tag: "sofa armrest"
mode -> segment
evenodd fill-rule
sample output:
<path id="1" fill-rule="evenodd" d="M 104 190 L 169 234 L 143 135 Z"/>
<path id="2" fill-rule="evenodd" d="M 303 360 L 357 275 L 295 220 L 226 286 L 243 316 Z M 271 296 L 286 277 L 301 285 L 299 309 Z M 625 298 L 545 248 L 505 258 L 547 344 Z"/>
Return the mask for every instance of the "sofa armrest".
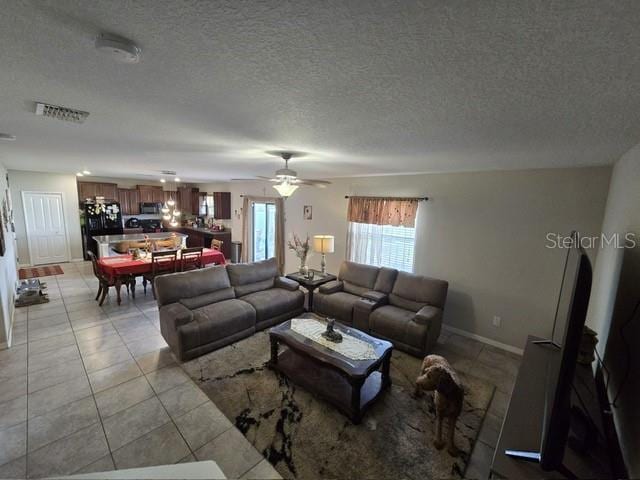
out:
<path id="1" fill-rule="evenodd" d="M 189 323 L 193 320 L 193 312 L 180 303 L 176 302 L 160 307 L 159 311 L 161 323 L 166 323 L 170 325 L 175 329 L 182 325 Z"/>
<path id="2" fill-rule="evenodd" d="M 291 291 L 295 291 L 299 289 L 300 284 L 296 281 L 283 276 L 275 277 L 275 281 L 274 285 L 276 288 L 280 288 L 285 289 Z"/>
<path id="3" fill-rule="evenodd" d="M 415 315 L 413 319 L 416 323 L 424 325 L 428 325 L 434 321 L 441 320 L 442 314 L 442 309 L 428 305 L 421 308 Z"/>
<path id="4" fill-rule="evenodd" d="M 388 303 L 388 298 L 387 294 L 380 292 L 371 290 L 373 291 L 368 291 L 363 294 L 362 293 L 362 297 L 375 303 L 375 307 L 380 306 Z"/>
<path id="5" fill-rule="evenodd" d="M 339 280 L 334 280 L 324 284 L 319 287 L 319 292 L 326 294 L 330 294 L 342 291 L 343 289 L 343 282 Z"/>
<path id="6" fill-rule="evenodd" d="M 378 301 L 364 296 L 356 301 L 353 305 L 353 326 L 358 329 L 366 333 L 370 332 L 369 318 L 372 312 L 377 308 L 385 304 L 386 304 L 386 295 L 383 295 L 383 298 L 379 298 Z"/>

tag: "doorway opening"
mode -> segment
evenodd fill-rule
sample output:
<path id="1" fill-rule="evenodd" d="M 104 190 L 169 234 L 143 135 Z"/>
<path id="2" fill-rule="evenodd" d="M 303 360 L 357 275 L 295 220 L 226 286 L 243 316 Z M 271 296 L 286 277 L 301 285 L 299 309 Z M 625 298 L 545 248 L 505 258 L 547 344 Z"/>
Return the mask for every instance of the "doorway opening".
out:
<path id="1" fill-rule="evenodd" d="M 251 261 L 261 261 L 275 256 L 275 236 L 276 214 L 276 207 L 274 203 L 266 202 L 253 202 L 252 207 L 252 238 Z"/>

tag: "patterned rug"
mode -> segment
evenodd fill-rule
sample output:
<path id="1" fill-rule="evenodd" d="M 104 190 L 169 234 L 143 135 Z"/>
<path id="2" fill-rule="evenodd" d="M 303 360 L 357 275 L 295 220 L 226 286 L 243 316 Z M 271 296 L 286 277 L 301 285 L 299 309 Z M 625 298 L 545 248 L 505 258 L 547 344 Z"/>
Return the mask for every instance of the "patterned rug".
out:
<path id="1" fill-rule="evenodd" d="M 61 275 L 64 273 L 62 269 L 59 265 L 48 265 L 48 266 L 28 268 L 19 268 L 19 279 L 21 280 L 38 277 L 57 275 Z"/>
<path id="2" fill-rule="evenodd" d="M 278 471 L 285 478 L 313 479 L 318 478 L 351 479 L 356 478 L 379 479 L 417 479 L 462 478 L 484 417 L 496 387 L 480 379 L 460 373 L 466 392 L 463 412 L 457 424 L 456 445 L 463 451 L 459 457 L 452 457 L 445 451 L 433 448 L 435 411 L 431 394 L 417 400 L 411 396 L 421 360 L 394 350 L 391 367 L 392 387 L 383 394 L 365 416 L 361 425 L 354 425 L 331 405 L 316 398 L 266 366 L 269 355 L 268 333 L 264 331 L 234 344 L 183 364 L 183 368 L 222 411 Z"/>

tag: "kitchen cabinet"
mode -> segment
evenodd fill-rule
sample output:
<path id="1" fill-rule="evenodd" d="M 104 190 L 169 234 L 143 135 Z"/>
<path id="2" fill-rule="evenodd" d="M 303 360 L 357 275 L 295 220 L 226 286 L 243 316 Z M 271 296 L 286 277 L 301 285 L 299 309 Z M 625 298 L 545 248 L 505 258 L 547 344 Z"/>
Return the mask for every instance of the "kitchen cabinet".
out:
<path id="1" fill-rule="evenodd" d="M 137 189 L 139 196 L 139 203 L 160 203 L 164 202 L 164 192 L 161 186 L 137 185 Z"/>
<path id="2" fill-rule="evenodd" d="M 108 200 L 118 200 L 118 191 L 117 184 L 113 183 L 89 182 L 84 181 L 82 182 L 77 182 L 78 190 L 78 195 L 80 203 L 84 202 L 88 198 L 92 199 L 97 196 L 101 196 Z"/>
<path id="3" fill-rule="evenodd" d="M 188 214 L 199 215 L 199 189 L 191 187 L 182 187 L 178 189 L 178 202 L 180 209 L 184 212 Z"/>
<path id="4" fill-rule="evenodd" d="M 213 215 L 215 219 L 231 219 L 231 196 L 230 192 L 213 192 L 214 200 L 214 215 Z"/>
<path id="5" fill-rule="evenodd" d="M 139 197 L 139 193 L 137 189 L 118 189 L 118 200 L 120 204 L 121 210 L 124 215 L 136 215 L 140 214 Z"/>
<path id="6" fill-rule="evenodd" d="M 163 191 L 163 204 L 167 202 L 172 199 L 175 200 L 177 200 L 177 192 L 169 191 L 170 190 L 167 190 Z"/>

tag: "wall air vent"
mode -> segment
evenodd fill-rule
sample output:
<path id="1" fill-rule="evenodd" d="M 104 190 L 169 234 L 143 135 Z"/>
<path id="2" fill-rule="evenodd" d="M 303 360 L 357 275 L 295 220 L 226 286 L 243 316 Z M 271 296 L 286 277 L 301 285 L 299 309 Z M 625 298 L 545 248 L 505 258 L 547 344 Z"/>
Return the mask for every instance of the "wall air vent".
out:
<path id="1" fill-rule="evenodd" d="M 43 116 L 80 124 L 84 122 L 89 115 L 89 112 L 74 109 L 66 107 L 48 104 L 37 102 L 35 113 L 36 115 Z"/>

